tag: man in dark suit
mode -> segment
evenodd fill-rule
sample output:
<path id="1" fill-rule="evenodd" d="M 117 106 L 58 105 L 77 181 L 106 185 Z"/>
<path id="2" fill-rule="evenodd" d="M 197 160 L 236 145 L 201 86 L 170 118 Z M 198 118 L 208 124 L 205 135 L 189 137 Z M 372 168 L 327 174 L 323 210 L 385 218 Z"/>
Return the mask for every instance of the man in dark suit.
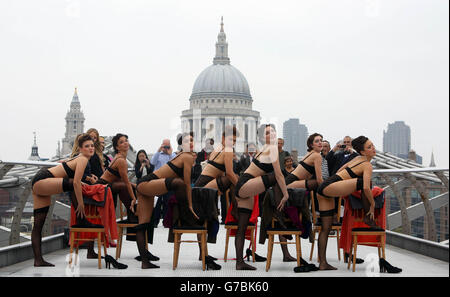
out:
<path id="1" fill-rule="evenodd" d="M 358 155 L 353 149 L 351 142 L 352 142 L 352 138 L 349 136 L 345 136 L 343 140 L 338 142 L 332 150 L 327 153 L 326 158 L 330 176 L 335 175 L 342 166 L 350 161 Z M 338 199 L 335 199 L 335 210 L 334 208 L 335 213 L 333 218 L 333 222 L 336 223 L 340 220 L 337 217 L 338 207 L 339 207 L 338 203 Z"/>
<path id="2" fill-rule="evenodd" d="M 250 164 L 253 160 L 257 151 L 256 149 L 256 145 L 254 143 L 250 143 L 248 144 L 247 144 L 245 153 L 241 156 L 239 163 L 240 163 L 240 172 L 241 174 L 248 168 Z"/>
<path id="3" fill-rule="evenodd" d="M 201 174 L 202 170 L 201 162 L 205 161 L 209 158 L 209 154 L 214 150 L 214 140 L 211 138 L 207 138 L 205 141 L 205 146 L 198 154 L 197 152 L 197 156 L 194 167 L 193 166 L 192 175 L 191 177 L 193 184 Z"/>
<path id="4" fill-rule="evenodd" d="M 330 171 L 330 176 L 334 175 L 342 166 L 350 161 L 358 155 L 353 149 L 351 144 L 352 138 L 349 136 L 345 136 L 343 141 L 339 141 L 331 151 L 326 155 L 326 159 L 328 163 L 328 167 Z"/>

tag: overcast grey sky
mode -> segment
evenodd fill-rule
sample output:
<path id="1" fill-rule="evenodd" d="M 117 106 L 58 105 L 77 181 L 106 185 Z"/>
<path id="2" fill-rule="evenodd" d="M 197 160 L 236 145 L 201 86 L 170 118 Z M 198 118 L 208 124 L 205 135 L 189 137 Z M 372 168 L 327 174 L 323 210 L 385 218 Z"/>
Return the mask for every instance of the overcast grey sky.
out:
<path id="1" fill-rule="evenodd" d="M 310 133 L 319 132 L 333 143 L 348 134 L 355 137 L 363 134 L 372 139 L 378 149 L 382 150 L 383 129 L 396 120 L 404 120 L 411 128 L 412 148 L 424 158 L 424 164 L 428 166 L 432 149 L 438 166 L 449 166 L 449 26 L 449 2 L 445 0 L 348 0 L 273 1 L 253 0 L 202 1 L 64 0 L 16 1 L 2 0 L 0 4 L 0 133 L 0 159 L 23 160 L 30 155 L 34 130 L 37 134 L 40 157 L 54 156 L 58 141 L 64 137 L 66 115 L 76 86 L 85 118 L 85 128 L 95 127 L 104 135 L 112 135 L 118 132 L 127 133 L 134 148 L 154 152 L 165 137 L 174 138 L 180 128 L 181 111 L 189 108 L 189 99 L 195 79 L 203 69 L 212 64 L 220 21 L 223 14 L 231 63 L 246 76 L 254 102 L 253 108 L 261 113 L 262 121 L 275 121 L 281 134 L 283 121 L 294 117 L 307 126 Z"/>

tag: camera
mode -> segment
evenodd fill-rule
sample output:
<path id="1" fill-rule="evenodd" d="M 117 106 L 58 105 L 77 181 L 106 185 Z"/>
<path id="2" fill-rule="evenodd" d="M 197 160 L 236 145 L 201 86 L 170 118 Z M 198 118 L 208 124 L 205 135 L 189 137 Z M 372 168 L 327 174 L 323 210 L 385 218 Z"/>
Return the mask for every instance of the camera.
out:
<path id="1" fill-rule="evenodd" d="M 163 146 L 164 149 L 170 149 L 170 146 Z"/>
<path id="2" fill-rule="evenodd" d="M 339 148 L 344 149 L 346 148 L 346 145 L 340 145 Z"/>

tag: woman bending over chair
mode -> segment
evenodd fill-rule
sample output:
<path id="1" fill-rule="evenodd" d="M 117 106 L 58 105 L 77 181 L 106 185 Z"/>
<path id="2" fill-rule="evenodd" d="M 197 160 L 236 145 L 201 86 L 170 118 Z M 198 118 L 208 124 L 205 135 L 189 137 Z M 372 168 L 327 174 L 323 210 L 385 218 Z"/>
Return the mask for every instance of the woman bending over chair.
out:
<path id="1" fill-rule="evenodd" d="M 154 196 L 162 195 L 170 191 L 174 192 L 178 201 L 180 212 L 190 212 L 186 215 L 193 215 L 197 220 L 198 218 L 193 209 L 191 191 L 191 173 L 195 158 L 193 151 L 193 133 L 183 133 L 178 139 L 178 143 L 183 149 L 170 161 L 157 170 L 138 180 L 136 189 L 139 201 L 138 206 L 138 212 L 139 224 L 136 228 L 136 241 L 141 258 L 142 264 L 141 269 L 156 268 L 160 267 L 150 263 L 149 254 L 145 247 L 145 231 L 150 227 L 150 223 L 154 202 Z M 183 205 L 186 200 L 188 205 Z"/>
<path id="2" fill-rule="evenodd" d="M 34 207 L 34 223 L 31 238 L 34 255 L 34 266 L 55 266 L 43 260 L 41 252 L 41 246 L 42 230 L 51 202 L 51 195 L 58 194 L 69 191 L 74 191 L 76 197 L 77 205 L 74 205 L 78 224 L 85 225 L 89 225 L 85 217 L 83 199 L 81 185 L 81 181 L 86 167 L 95 150 L 93 141 L 89 135 L 84 134 L 78 138 L 79 152 L 81 153 L 75 158 L 64 162 L 54 167 L 48 168 L 41 168 L 36 174 L 32 180 L 32 192 Z"/>
<path id="3" fill-rule="evenodd" d="M 288 174 L 285 178 L 287 188 L 305 188 L 311 191 L 317 189 L 318 184 L 322 183 L 322 158 L 321 154 L 322 146 L 322 134 L 314 133 L 308 137 L 307 141 L 308 153 L 299 163 L 295 170 Z M 284 257 L 283 261 L 296 261 L 296 259 L 290 256 L 286 245 L 281 245 Z M 311 220 L 309 210 L 308 202 L 306 199 L 305 211 L 302 212 L 302 220 L 310 222 Z M 284 237 L 280 236 L 280 241 L 285 243 L 286 239 Z"/>
<path id="4" fill-rule="evenodd" d="M 224 195 L 231 186 L 236 184 L 238 180 L 238 176 L 233 172 L 233 164 L 234 152 L 233 148 L 236 142 L 236 138 L 239 134 L 235 127 L 227 126 L 222 134 L 222 142 L 210 155 L 206 165 L 202 171 L 194 186 L 197 187 L 202 187 L 216 189 L 219 195 Z M 208 265 L 208 269 L 218 270 L 222 267 L 215 263 L 216 258 L 206 255 L 206 264 Z M 200 253 L 201 253 L 201 245 L 199 242 Z M 198 239 L 200 242 L 201 237 L 199 234 Z M 229 192 L 234 191 L 234 188 Z"/>
<path id="5" fill-rule="evenodd" d="M 258 137 L 260 142 L 265 144 L 261 151 L 253 160 L 250 165 L 241 176 L 237 182 L 235 195 L 236 195 L 238 214 L 238 227 L 235 237 L 236 259 L 236 270 L 256 270 L 256 268 L 245 263 L 243 257 L 243 251 L 245 239 L 245 232 L 247 228 L 252 211 L 253 205 L 253 197 L 263 192 L 278 183 L 281 189 L 283 196 L 282 201 L 278 207 L 280 211 L 284 204 L 289 199 L 284 177 L 280 168 L 278 156 L 277 137 L 274 124 L 262 124 L 258 130 Z"/>
<path id="6" fill-rule="evenodd" d="M 328 264 L 326 260 L 326 248 L 328 239 L 328 235 L 332 225 L 334 203 L 334 199 L 329 199 L 332 198 L 346 196 L 354 192 L 361 190 L 361 198 L 365 214 L 364 218 L 364 222 L 371 227 L 377 227 L 374 218 L 374 210 L 375 204 L 371 189 L 372 166 L 370 162 L 376 154 L 375 147 L 371 140 L 364 136 L 360 136 L 352 141 L 352 146 L 360 156 L 356 157 L 352 160 L 341 167 L 336 174 L 325 180 L 319 187 L 317 192 L 320 216 L 322 221 L 322 228 L 319 235 L 318 246 L 319 252 L 320 270 L 335 270 L 336 268 Z"/>

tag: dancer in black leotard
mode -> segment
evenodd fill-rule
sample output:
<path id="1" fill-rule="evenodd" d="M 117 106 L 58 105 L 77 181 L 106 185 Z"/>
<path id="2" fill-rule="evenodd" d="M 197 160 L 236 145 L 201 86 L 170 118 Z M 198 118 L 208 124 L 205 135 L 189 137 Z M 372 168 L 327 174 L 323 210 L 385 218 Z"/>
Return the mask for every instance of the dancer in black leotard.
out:
<path id="1" fill-rule="evenodd" d="M 227 126 L 222 134 L 222 142 L 210 155 L 206 165 L 197 180 L 194 186 L 197 187 L 201 187 L 210 188 L 218 190 L 220 196 L 225 194 L 229 188 L 230 192 L 234 192 L 234 187 L 231 186 L 237 184 L 238 177 L 233 170 L 233 163 L 234 153 L 233 148 L 236 142 L 236 138 L 239 134 L 235 127 Z M 208 265 L 208 269 L 214 270 L 218 270 L 222 267 L 215 263 L 216 258 L 206 255 L 206 264 Z M 201 237 L 199 234 L 198 239 L 200 242 Z M 200 253 L 201 253 L 201 246 L 199 242 Z M 233 197 L 229 201 L 234 200 Z"/>
<path id="2" fill-rule="evenodd" d="M 364 222 L 372 227 L 377 227 L 374 218 L 374 208 L 375 204 L 372 193 L 371 186 L 372 166 L 370 162 L 376 154 L 375 146 L 366 136 L 361 136 L 352 140 L 352 146 L 360 156 L 356 157 L 351 161 L 340 168 L 336 174 L 330 177 L 321 184 L 317 189 L 320 215 L 322 222 L 322 228 L 319 234 L 319 240 L 318 244 L 320 265 L 319 270 L 332 270 L 337 269 L 326 262 L 326 248 L 330 227 L 331 229 L 334 204 L 334 199 L 329 198 L 346 196 L 356 191 L 361 190 L 361 198 L 363 205 L 365 214 L 364 218 Z"/>
<path id="3" fill-rule="evenodd" d="M 322 148 L 322 135 L 315 133 L 308 137 L 307 141 L 308 151 L 309 152 L 299 163 L 299 164 L 294 171 L 287 175 L 286 180 L 287 188 L 305 188 L 309 190 L 316 190 L 318 184 L 322 183 L 322 158 L 320 153 Z"/>
<path id="4" fill-rule="evenodd" d="M 75 206 L 77 219 L 77 223 L 83 225 L 88 225 L 86 218 L 85 220 L 84 206 L 81 185 L 81 180 L 89 159 L 94 153 L 94 143 L 89 135 L 83 134 L 78 138 L 79 152 L 79 156 L 62 163 L 62 164 L 48 169 L 44 167 L 38 171 L 32 180 L 32 192 L 34 207 L 34 223 L 31 238 L 34 255 L 34 266 L 55 266 L 47 262 L 42 258 L 41 249 L 41 233 L 51 202 L 51 195 L 57 194 L 69 191 L 74 191 L 76 197 L 77 205 Z"/>
<path id="5" fill-rule="evenodd" d="M 307 141 L 308 153 L 299 163 L 295 170 L 286 176 L 285 180 L 287 188 L 305 188 L 311 191 L 317 189 L 317 185 L 322 182 L 322 157 L 320 153 L 322 149 L 322 134 L 314 133 L 308 137 Z M 311 220 L 309 211 L 308 200 L 304 200 L 306 204 L 302 213 L 302 217 L 303 223 L 310 222 Z M 296 258 L 290 256 L 286 245 L 282 244 L 283 255 L 284 255 L 283 261 L 296 261 Z M 280 236 L 280 242 L 287 242 L 284 237 Z M 302 258 L 302 262 L 305 263 L 305 262 Z"/>
<path id="6" fill-rule="evenodd" d="M 136 203 L 136 197 L 133 189 L 135 186 L 128 178 L 128 167 L 127 156 L 129 148 L 128 136 L 120 133 L 117 133 L 112 140 L 114 150 L 116 154 L 110 165 L 106 169 L 97 182 L 101 184 L 107 184 L 111 185 L 111 190 L 114 196 L 116 206 L 117 201 L 116 194 L 117 194 L 127 210 L 127 220 L 131 223 L 137 223 L 137 219 L 133 221 L 135 211 L 134 206 Z"/>
<path id="7" fill-rule="evenodd" d="M 279 163 L 278 155 L 277 138 L 274 124 L 262 124 L 258 130 L 258 135 L 260 142 L 264 144 L 260 153 L 255 157 L 250 165 L 241 176 L 238 181 L 236 187 L 236 197 L 238 209 L 238 228 L 235 236 L 236 260 L 236 270 L 255 270 L 256 268 L 245 263 L 243 259 L 243 250 L 245 239 L 245 233 L 253 208 L 253 199 L 254 195 L 260 194 L 272 186 L 278 183 L 281 189 L 283 195 L 282 202 L 278 207 L 280 211 L 289 197 L 284 178 Z"/>
<path id="8" fill-rule="evenodd" d="M 145 231 L 150 225 L 151 215 L 153 210 L 154 196 L 162 195 L 170 191 L 174 192 L 178 201 L 180 212 L 190 212 L 197 220 L 198 218 L 193 209 L 191 191 L 191 173 L 195 158 L 195 153 L 193 153 L 193 133 L 183 133 L 178 139 L 178 144 L 182 146 L 182 151 L 179 153 L 170 161 L 157 170 L 138 180 L 136 189 L 139 201 L 138 206 L 138 210 L 139 224 L 136 228 L 136 241 L 141 258 L 142 264 L 142 269 L 153 268 L 160 268 L 150 262 L 148 253 L 145 247 Z M 187 205 L 184 204 L 187 199 Z"/>

